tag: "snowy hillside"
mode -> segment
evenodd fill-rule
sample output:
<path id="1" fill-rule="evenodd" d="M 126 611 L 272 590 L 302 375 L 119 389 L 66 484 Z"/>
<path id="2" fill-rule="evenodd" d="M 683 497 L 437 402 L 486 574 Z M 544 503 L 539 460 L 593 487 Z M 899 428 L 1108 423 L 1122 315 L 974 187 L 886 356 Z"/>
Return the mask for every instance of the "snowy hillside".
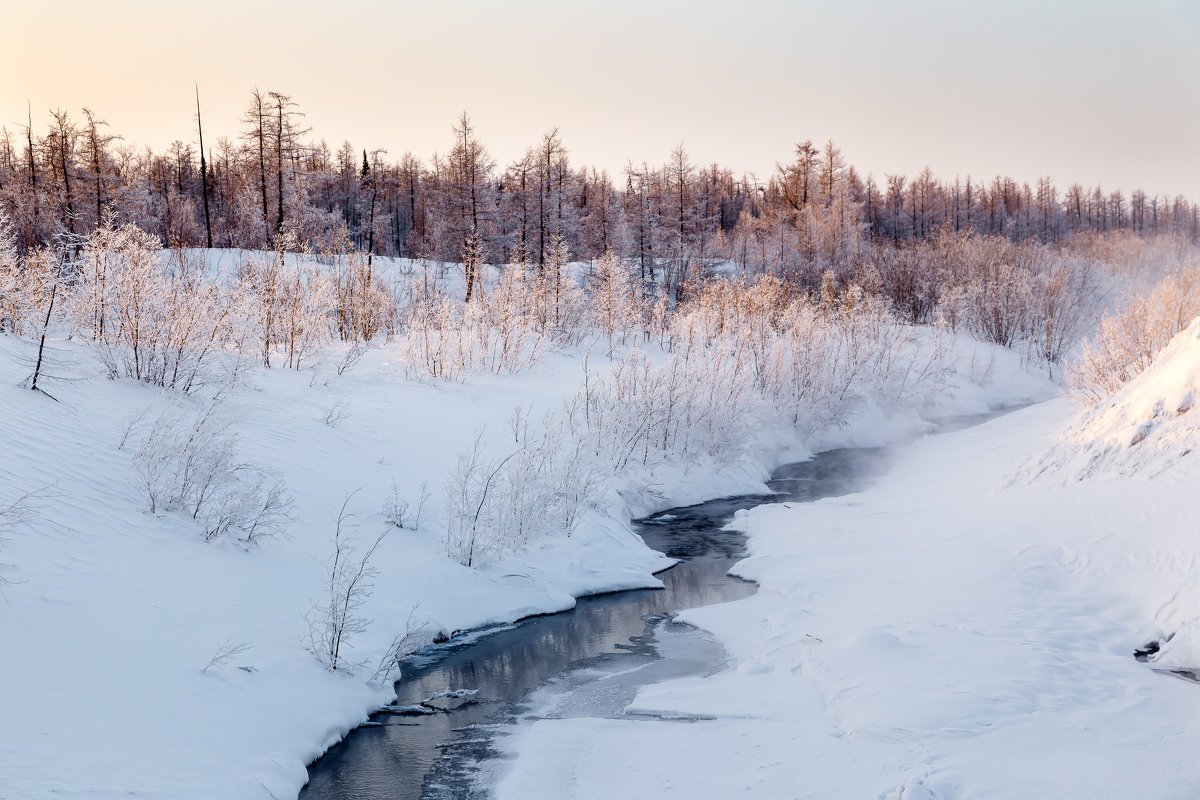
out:
<path id="1" fill-rule="evenodd" d="M 1173 338 L 1148 368 L 1118 391 L 1079 416 L 1045 452 L 1021 469 L 1023 478 L 1042 480 L 1081 480 L 1093 477 L 1141 476 L 1150 478 L 1175 468 L 1186 460 L 1195 458 L 1192 454 L 1200 445 L 1200 415 L 1194 410 L 1200 395 L 1200 318 Z"/>

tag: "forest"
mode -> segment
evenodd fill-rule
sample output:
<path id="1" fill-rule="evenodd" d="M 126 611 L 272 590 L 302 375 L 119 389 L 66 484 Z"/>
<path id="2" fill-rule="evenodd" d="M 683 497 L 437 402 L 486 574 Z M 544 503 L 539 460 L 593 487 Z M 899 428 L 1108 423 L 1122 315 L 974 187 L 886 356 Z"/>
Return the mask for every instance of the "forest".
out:
<path id="1" fill-rule="evenodd" d="M 315 139 L 298 104 L 286 94 L 253 90 L 239 131 L 205 139 L 197 105 L 196 127 L 162 153 L 139 147 L 117 134 L 92 110 L 51 112 L 46 126 L 0 131 L 0 204 L 13 224 L 20 251 L 96 230 L 107 219 L 134 223 L 172 247 L 267 248 L 284 233 L 313 250 L 345 236 L 365 254 L 460 262 L 468 248 L 485 262 L 546 265 L 567 252 L 572 259 L 595 259 L 607 252 L 635 261 L 646 274 L 671 286 L 684 285 L 714 263 L 729 261 L 754 274 L 811 275 L 856 264 L 872 243 L 900 245 L 965 231 L 1020 242 L 1058 243 L 1084 232 L 1200 237 L 1200 210 L 1187 198 L 1073 185 L 1063 188 L 1043 176 L 1033 185 L 1006 177 L 943 179 L 926 169 L 915 175 L 862 175 L 833 142 L 800 141 L 770 175 L 737 174 L 718 164 L 694 164 L 681 143 L 662 164 L 629 161 L 619 175 L 570 162 L 568 145 L 554 128 L 509 164 L 499 164 L 482 142 L 466 112 L 448 130 L 445 152 L 425 158 Z"/>
<path id="2" fill-rule="evenodd" d="M 41 337 L 60 316 L 99 345 L 110 373 L 186 390 L 230 351 L 297 368 L 330 338 L 362 345 L 381 333 L 406 341 L 410 361 L 431 377 L 461 380 L 475 370 L 512 371 L 580 335 L 582 318 L 595 321 L 606 337 L 672 340 L 672 320 L 716 297 L 734 305 L 755 302 L 778 333 L 782 310 L 801 301 L 819 308 L 867 308 L 903 323 L 937 325 L 1021 351 L 1053 371 L 1112 298 L 1114 271 L 1151 281 L 1181 262 L 1200 236 L 1200 210 L 1188 199 L 1070 186 L 1064 192 L 1044 177 L 1033 186 L 1007 178 L 938 180 L 927 168 L 915 177 L 860 175 L 831 140 L 820 148 L 805 140 L 765 180 L 693 163 L 681 144 L 661 166 L 628 163 L 621 175 L 572 164 L 563 138 L 553 129 L 512 164 L 497 165 L 465 112 L 452 127 L 445 154 L 422 159 L 313 140 L 298 104 L 288 95 L 255 89 L 236 133 L 206 147 L 197 98 L 196 145 L 178 140 L 163 154 L 129 144 L 88 108 L 77 117 L 55 110 L 43 135 L 35 135 L 32 118 L 22 131 L 0 133 L 0 328 Z M 237 267 L 215 277 L 195 247 L 240 250 Z M 377 257 L 400 258 L 405 278 L 379 271 Z M 750 294 L 724 291 L 713 278 L 759 288 Z M 164 246 L 174 257 L 162 264 L 154 253 Z M 587 263 L 583 284 L 571 264 Z M 854 298 L 880 299 L 879 309 Z M 460 276 L 446 283 L 450 264 Z"/>

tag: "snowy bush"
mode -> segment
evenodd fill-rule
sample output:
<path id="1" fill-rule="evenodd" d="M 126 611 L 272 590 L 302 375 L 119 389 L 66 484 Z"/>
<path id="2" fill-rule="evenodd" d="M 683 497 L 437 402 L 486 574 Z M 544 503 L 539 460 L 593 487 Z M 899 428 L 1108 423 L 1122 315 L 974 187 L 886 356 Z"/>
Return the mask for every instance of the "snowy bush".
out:
<path id="1" fill-rule="evenodd" d="M 750 408 L 756 399 L 749 390 L 746 371 L 733 350 L 712 347 L 703 352 L 674 353 L 663 365 L 637 350 L 617 362 L 609 373 L 594 379 L 590 374 L 567 410 L 567 421 L 576 438 L 610 472 L 618 472 L 633 464 L 653 466 L 673 457 L 694 458 L 703 455 L 732 457 L 749 443 Z"/>
<path id="2" fill-rule="evenodd" d="M 1003 237 L 943 232 L 929 240 L 893 248 L 874 247 L 870 252 L 871 292 L 890 298 L 895 310 L 909 322 L 945 324 L 950 330 L 967 332 L 979 339 L 1012 348 L 1024 345 L 1030 356 L 1053 367 L 1075 346 L 1091 321 L 1098 291 L 1094 275 L 1098 262 L 1093 258 L 1054 249 L 1033 241 L 1015 242 Z"/>
<path id="3" fill-rule="evenodd" d="M 222 352 L 234 335 L 229 302 L 218 283 L 198 264 L 183 256 L 171 263 L 162 262 L 158 239 L 129 224 L 118 228 L 106 223 L 86 242 L 80 263 L 79 290 L 74 299 L 72 314 L 75 326 L 91 338 L 111 378 L 126 377 L 164 387 L 188 391 L 226 376 L 229 366 Z"/>
<path id="4" fill-rule="evenodd" d="M 13 251 L 0 250 L 0 332 L 10 332 L 29 337 L 38 335 L 63 315 L 60 309 L 65 308 L 63 268 L 66 253 L 43 247 L 31 251 L 22 259 L 18 259 Z"/>
<path id="5" fill-rule="evenodd" d="M 415 510 L 412 506 L 412 502 L 402 495 L 399 485 L 393 480 L 388 494 L 385 499 L 382 509 L 383 518 L 390 524 L 398 528 L 419 529 L 430 495 L 427 482 L 423 481 L 420 485 Z"/>
<path id="6" fill-rule="evenodd" d="M 354 636 L 364 632 L 371 622 L 362 615 L 362 609 L 372 592 L 373 582 L 380 572 L 370 561 L 387 535 L 387 530 L 382 531 L 359 553 L 364 544 L 354 533 L 357 527 L 354 521 L 355 514 L 348 508 L 355 493 L 350 493 L 341 504 L 335 523 L 332 555 L 327 563 L 326 596 L 312 606 L 306 616 L 309 626 L 309 646 L 312 653 L 331 671 L 362 665 L 347 662 L 346 653 Z M 397 658 L 402 641 L 393 641 L 390 651 Z"/>
<path id="7" fill-rule="evenodd" d="M 252 253 L 245 256 L 238 265 L 235 289 L 241 317 L 246 321 L 247 345 L 256 351 L 264 366 L 270 367 L 272 356 L 285 360 L 288 367 L 298 369 L 318 352 L 331 336 L 329 317 L 334 309 L 334 287 L 331 279 L 315 262 L 287 253 L 282 247 L 276 251 Z"/>
<path id="8" fill-rule="evenodd" d="M 595 271 L 590 282 L 590 301 L 593 321 L 598 330 L 607 338 L 610 355 L 615 341 L 623 345 L 628 343 L 631 333 L 636 337 L 642 327 L 645 316 L 645 289 L 634 276 L 632 264 L 608 252 L 596 262 Z"/>
<path id="9" fill-rule="evenodd" d="M 447 555 L 465 566 L 477 566 L 519 551 L 538 537 L 573 534 L 585 510 L 590 506 L 600 474 L 582 443 L 574 439 L 566 417 L 548 413 L 537 432 L 531 432 L 528 420 L 517 414 L 513 428 L 516 447 L 502 457 L 488 458 L 485 454 L 483 431 L 478 432 L 470 448 L 460 453 L 445 486 L 447 509 L 445 542 Z"/>
<path id="10" fill-rule="evenodd" d="M 22 296 L 23 280 L 20 261 L 18 257 L 16 235 L 5 213 L 0 210 L 0 333 L 18 330 L 26 304 Z"/>
<path id="11" fill-rule="evenodd" d="M 467 304 L 436 287 L 415 295 L 407 309 L 400 349 L 403 360 L 420 375 L 443 380 L 462 381 L 479 372 L 515 374 L 535 364 L 547 353 L 576 341 L 583 328 L 585 297 L 574 281 L 566 280 L 554 285 L 545 274 L 507 266 L 488 279 L 480 278 L 478 299 Z"/>
<path id="12" fill-rule="evenodd" d="M 919 343 L 911 327 L 899 324 L 883 300 L 852 284 L 839 288 L 829 273 L 819 298 L 793 293 L 785 283 L 769 278 L 747 284 L 718 280 L 698 290 L 676 310 L 663 336 L 672 353 L 664 364 L 634 352 L 620 360 L 606 377 L 586 380 L 572 411 L 576 430 L 584 430 L 591 448 L 618 471 L 633 461 L 648 465 L 670 458 L 735 458 L 753 437 L 753 428 L 779 416 L 803 433 L 842 421 L 866 401 L 898 402 L 931 389 L 944 368 L 938 337 L 930 334 Z"/>
<path id="13" fill-rule="evenodd" d="M 357 344 L 370 341 L 383 330 L 390 335 L 395 331 L 397 303 L 390 288 L 374 270 L 372 260 L 365 254 L 353 247 L 350 237 L 344 226 L 339 226 L 328 244 L 319 249 L 319 260 L 328 276 L 332 293 L 337 335 L 343 340 Z"/>
<path id="14" fill-rule="evenodd" d="M 479 431 L 470 449 L 459 453 L 445 486 L 447 509 L 445 542 L 447 555 L 466 567 L 475 566 L 497 556 L 503 549 L 503 533 L 492 526 L 492 506 L 487 505 L 490 494 L 494 505 L 497 480 L 502 468 L 516 453 L 494 460 L 487 459 L 483 452 L 483 433 Z"/>
<path id="15" fill-rule="evenodd" d="M 1085 342 L 1079 356 L 1067 366 L 1066 379 L 1074 394 L 1082 400 L 1093 402 L 1108 396 L 1147 368 L 1171 339 L 1200 314 L 1200 261 L 1193 261 L 1176 269 L 1150 290 L 1136 295 L 1117 311 L 1103 316 L 1096 334 Z"/>
<path id="16" fill-rule="evenodd" d="M 1082 259 L 1063 257 L 1037 276 L 1032 290 L 1031 315 L 1028 338 L 1034 355 L 1051 368 L 1062 361 L 1074 348 L 1094 321 L 1099 291 L 1092 263 Z"/>
<path id="17" fill-rule="evenodd" d="M 410 503 L 401 496 L 398 484 L 393 480 L 391 484 L 390 492 L 386 497 L 382 509 L 382 515 L 389 524 L 401 529 L 405 528 L 410 519 Z"/>
<path id="18" fill-rule="evenodd" d="M 282 484 L 260 469 L 235 460 L 237 437 L 231 430 L 232 418 L 218 398 L 189 411 L 181 400 L 173 404 L 151 422 L 132 455 L 132 463 L 150 512 L 179 511 L 203 525 L 206 540 L 210 540 L 236 532 L 248 545 L 262 537 L 281 533 L 291 518 L 291 500 Z"/>

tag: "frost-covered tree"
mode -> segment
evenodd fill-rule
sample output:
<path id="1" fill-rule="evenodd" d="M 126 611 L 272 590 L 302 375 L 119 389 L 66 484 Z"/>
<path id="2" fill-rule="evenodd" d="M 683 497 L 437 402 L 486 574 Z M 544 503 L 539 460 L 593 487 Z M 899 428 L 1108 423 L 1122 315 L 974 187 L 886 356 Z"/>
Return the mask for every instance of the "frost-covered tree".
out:
<path id="1" fill-rule="evenodd" d="M 492 223 L 492 210 L 495 205 L 492 195 L 491 179 L 495 164 L 488 152 L 477 136 L 469 116 L 464 111 L 454 129 L 455 141 L 446 159 L 446 177 L 442 194 L 442 211 L 446 216 L 447 238 L 460 248 L 473 237 L 477 246 L 472 250 L 486 259 L 488 236 Z M 480 277 L 477 264 L 464 264 L 465 301 L 470 303 Z M 461 252 L 453 250 L 444 254 L 447 260 L 458 260 Z"/>

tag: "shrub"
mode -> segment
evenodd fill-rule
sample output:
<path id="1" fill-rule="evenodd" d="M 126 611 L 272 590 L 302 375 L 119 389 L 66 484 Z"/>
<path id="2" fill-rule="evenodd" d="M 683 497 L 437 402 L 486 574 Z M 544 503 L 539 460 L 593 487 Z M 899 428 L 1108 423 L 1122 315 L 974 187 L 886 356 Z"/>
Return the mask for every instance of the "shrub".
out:
<path id="1" fill-rule="evenodd" d="M 1084 342 L 1080 355 L 1067 366 L 1066 379 L 1073 393 L 1084 401 L 1095 402 L 1116 391 L 1147 368 L 1171 339 L 1200 314 L 1200 261 L 1192 261 L 1175 269 L 1154 287 L 1131 298 L 1118 311 L 1102 316 L 1097 334 Z"/>

